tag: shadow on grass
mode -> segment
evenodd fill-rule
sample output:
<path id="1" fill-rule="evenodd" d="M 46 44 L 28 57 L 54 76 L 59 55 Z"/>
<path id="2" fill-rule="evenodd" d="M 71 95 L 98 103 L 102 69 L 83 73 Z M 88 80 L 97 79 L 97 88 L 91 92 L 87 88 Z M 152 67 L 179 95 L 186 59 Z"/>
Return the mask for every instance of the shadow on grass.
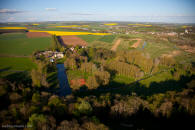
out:
<path id="1" fill-rule="evenodd" d="M 6 67 L 2 69 L 0 69 L 0 73 L 7 71 L 11 69 L 11 67 Z"/>
<path id="2" fill-rule="evenodd" d="M 84 88 L 86 89 L 80 88 L 80 90 L 74 91 L 74 94 L 78 96 L 82 96 L 93 95 L 99 96 L 104 93 L 108 93 L 126 95 L 131 95 L 132 92 L 136 93 L 139 97 L 140 96 L 144 97 L 154 95 L 152 94 L 164 93 L 168 91 L 174 91 L 178 92 L 182 91 L 182 89 L 187 87 L 186 84 L 187 83 L 191 81 L 191 80 L 195 78 L 195 75 L 191 75 L 193 76 L 180 76 L 180 79 L 178 80 L 169 80 L 158 82 L 151 82 L 148 88 L 147 86 L 146 86 L 138 82 L 134 82 L 130 84 L 126 84 L 118 83 L 113 81 L 108 84 L 110 85 L 105 86 L 101 86 L 96 89 L 90 90 L 86 87 Z"/>
<path id="3" fill-rule="evenodd" d="M 5 79 L 12 83 L 19 84 L 24 84 L 26 86 L 31 86 L 32 82 L 30 74 L 26 71 L 22 71 L 24 72 L 16 72 L 8 75 L 4 77 Z"/>
<path id="4" fill-rule="evenodd" d="M 47 77 L 47 82 L 48 82 L 51 89 L 55 89 L 56 87 L 59 83 L 57 75 L 57 73 L 52 73 L 51 75 Z"/>

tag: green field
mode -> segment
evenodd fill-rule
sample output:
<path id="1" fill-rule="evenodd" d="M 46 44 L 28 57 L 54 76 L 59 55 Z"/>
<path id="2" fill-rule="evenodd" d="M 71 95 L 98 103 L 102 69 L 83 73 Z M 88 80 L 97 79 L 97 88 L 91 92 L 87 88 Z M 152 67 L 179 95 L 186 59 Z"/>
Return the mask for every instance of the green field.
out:
<path id="1" fill-rule="evenodd" d="M 29 71 L 34 68 L 36 67 L 36 64 L 27 56 L 30 56 L 34 51 L 39 50 L 43 50 L 51 46 L 51 38 L 47 37 L 35 38 L 27 38 L 25 33 L 8 33 L 6 34 L 1 34 L 0 37 L 0 71 L 0 76 L 3 76 L 20 71 Z"/>
<path id="2" fill-rule="evenodd" d="M 155 58 L 153 57 L 157 57 L 163 54 L 171 53 L 173 51 L 178 49 L 174 47 L 176 46 L 173 44 L 174 43 L 159 41 L 161 42 L 149 42 L 151 41 L 147 42 L 146 46 L 144 47 L 144 51 L 150 54 L 151 56 L 151 57 Z"/>
<path id="3" fill-rule="evenodd" d="M 98 40 L 100 41 L 110 43 L 112 43 L 114 40 L 116 36 L 114 35 L 107 35 L 103 36 L 103 37 Z"/>
<path id="4" fill-rule="evenodd" d="M 26 56 L 31 55 L 33 51 L 39 50 L 43 50 L 49 47 L 50 47 L 51 43 L 51 38 L 47 37 L 35 38 L 27 38 L 25 34 L 26 33 L 11 33 L 7 34 L 1 34 L 0 37 L 0 54 L 3 55 L 13 55 Z"/>
<path id="5" fill-rule="evenodd" d="M 26 57 L 0 57 L 0 77 L 8 74 L 14 73 L 20 71 L 29 71 L 34 68 L 36 68 L 36 64 L 32 62 L 32 60 L 30 58 Z"/>
<path id="6" fill-rule="evenodd" d="M 136 42 L 138 41 L 136 40 L 126 40 L 122 39 L 120 44 L 117 49 L 119 51 L 124 50 L 126 50 L 135 49 L 130 47 Z"/>
<path id="7" fill-rule="evenodd" d="M 79 37 L 88 43 L 91 43 L 98 40 L 98 39 L 102 38 L 102 36 L 94 35 L 80 35 L 77 37 Z"/>
<path id="8" fill-rule="evenodd" d="M 26 57 L 0 57 L 0 69 L 7 69 L 5 68 L 12 70 L 16 70 L 20 71 L 25 70 L 29 70 L 36 67 L 36 66 L 32 61 L 30 58 Z"/>

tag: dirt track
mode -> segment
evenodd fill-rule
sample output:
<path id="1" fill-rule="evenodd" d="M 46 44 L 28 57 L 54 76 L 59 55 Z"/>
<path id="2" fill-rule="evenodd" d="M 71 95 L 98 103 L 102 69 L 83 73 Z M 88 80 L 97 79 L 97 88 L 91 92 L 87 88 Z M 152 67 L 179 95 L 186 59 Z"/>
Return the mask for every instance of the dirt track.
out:
<path id="1" fill-rule="evenodd" d="M 121 39 L 118 39 L 112 47 L 111 49 L 112 51 L 116 51 L 116 50 L 119 45 L 121 41 Z"/>
<path id="2" fill-rule="evenodd" d="M 137 48 L 138 47 L 142 40 L 142 39 L 137 38 L 135 39 L 130 39 L 133 40 L 138 40 L 130 47 Z M 121 39 L 118 39 L 112 47 L 111 49 L 112 51 L 116 51 L 117 47 L 120 45 Z"/>
<path id="3" fill-rule="evenodd" d="M 142 39 L 137 38 L 135 39 L 130 39 L 132 40 L 136 40 L 138 41 L 134 43 L 131 47 L 136 48 L 138 47 L 141 42 Z"/>

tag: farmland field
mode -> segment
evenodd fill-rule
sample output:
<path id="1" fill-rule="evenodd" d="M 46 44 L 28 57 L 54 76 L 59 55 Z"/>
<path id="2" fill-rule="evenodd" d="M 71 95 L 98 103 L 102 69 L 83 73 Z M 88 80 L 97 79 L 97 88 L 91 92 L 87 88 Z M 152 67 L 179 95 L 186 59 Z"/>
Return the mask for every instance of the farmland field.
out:
<path id="1" fill-rule="evenodd" d="M 78 37 L 82 38 L 84 40 L 89 43 L 90 43 L 97 40 L 101 38 L 103 36 L 91 35 L 79 35 Z"/>
<path id="2" fill-rule="evenodd" d="M 107 36 L 103 36 L 103 37 L 98 40 L 100 41 L 107 42 L 108 43 L 112 43 L 116 36 L 114 35 L 105 35 Z"/>
<path id="3" fill-rule="evenodd" d="M 3 76 L 13 73 L 20 71 L 29 71 L 34 68 L 36 68 L 36 64 L 32 62 L 32 60 L 30 58 L 26 57 L 0 57 L 0 77 Z"/>
<path id="4" fill-rule="evenodd" d="M 45 28 L 37 28 L 41 31 L 60 31 L 73 32 L 80 32 L 81 30 L 82 29 L 72 28 L 63 28 L 51 27 L 47 27 Z M 82 30 L 83 32 L 87 32 L 87 30 Z"/>
<path id="5" fill-rule="evenodd" d="M 51 38 L 47 37 L 35 38 L 27 38 L 25 34 L 23 33 L 12 33 L 8 34 L 4 34 L 0 35 L 0 54 L 3 55 L 15 55 L 26 56 L 31 55 L 33 51 L 38 50 L 43 50 L 49 47 L 50 47 L 51 43 Z"/>
<path id="6" fill-rule="evenodd" d="M 46 32 L 50 34 L 58 36 L 69 35 L 110 35 L 110 33 L 100 33 L 96 32 L 98 33 L 86 32 L 73 32 L 59 31 L 48 31 L 34 30 L 29 30 L 29 32 Z"/>
<path id="7" fill-rule="evenodd" d="M 64 45 L 71 45 L 75 46 L 78 45 L 82 46 L 86 46 L 87 44 L 85 41 L 80 38 L 76 36 L 61 36 L 60 38 L 62 41 Z"/>
<path id="8" fill-rule="evenodd" d="M 30 58 L 26 57 L 0 57 L 0 69 L 10 68 L 8 69 L 12 70 L 16 70 L 20 71 L 25 70 L 29 70 L 36 67 L 36 66 L 32 61 Z"/>
<path id="9" fill-rule="evenodd" d="M 195 130 L 195 18 L 195 1 L 191 0 L 148 0 L 150 1 L 142 0 L 135 1 L 129 0 L 90 0 L 69 0 L 14 0 L 1 0 L 0 5 L 0 97 L 0 123 L 2 128 L 41 130 L 48 129 L 57 130 L 161 130 L 182 128 Z"/>
<path id="10" fill-rule="evenodd" d="M 47 33 L 43 32 L 27 32 L 26 34 L 28 38 L 41 37 L 50 37 L 51 35 Z"/>

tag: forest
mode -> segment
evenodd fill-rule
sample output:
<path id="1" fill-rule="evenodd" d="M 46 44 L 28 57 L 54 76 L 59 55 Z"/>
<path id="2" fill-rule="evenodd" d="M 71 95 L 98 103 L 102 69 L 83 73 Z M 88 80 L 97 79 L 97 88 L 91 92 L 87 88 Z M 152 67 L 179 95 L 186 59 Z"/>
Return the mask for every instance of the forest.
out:
<path id="1" fill-rule="evenodd" d="M 80 130 L 135 129 L 173 129 L 185 127 L 186 130 L 194 127 L 193 123 L 195 112 L 195 68 L 194 63 L 188 63 L 182 64 L 171 57 L 162 56 L 153 58 L 147 53 L 140 50 L 133 49 L 130 51 L 120 51 L 114 52 L 104 48 L 85 48 L 75 47 L 74 52 L 67 47 L 65 48 L 58 43 L 54 42 L 51 49 L 63 51 L 65 58 L 56 61 L 52 63 L 45 57 L 38 58 L 32 55 L 32 60 L 37 64 L 37 68 L 33 69 L 30 73 L 24 72 L 17 72 L 9 75 L 1 79 L 0 84 L 0 97 L 1 101 L 0 114 L 0 122 L 4 128 L 8 124 L 24 124 L 26 129 L 55 129 L 59 130 L 66 129 Z M 64 64 L 72 92 L 69 96 L 59 97 L 56 91 L 59 88 L 57 76 L 56 63 Z M 161 80 L 159 77 L 159 82 L 150 80 L 145 83 L 145 80 L 155 77 L 164 73 L 166 80 Z M 83 83 L 80 83 L 80 79 L 84 79 Z M 57 39 L 53 36 L 54 41 Z M 169 75 L 167 78 L 165 74 Z"/>

